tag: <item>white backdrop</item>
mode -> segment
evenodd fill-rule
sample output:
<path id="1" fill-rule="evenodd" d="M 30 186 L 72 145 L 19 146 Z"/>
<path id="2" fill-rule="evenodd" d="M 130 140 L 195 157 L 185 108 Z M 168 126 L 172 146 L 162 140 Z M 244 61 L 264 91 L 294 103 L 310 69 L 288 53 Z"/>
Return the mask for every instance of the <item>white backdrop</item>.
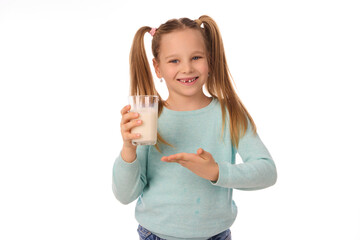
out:
<path id="1" fill-rule="evenodd" d="M 0 239 L 137 239 L 134 203 L 125 206 L 116 200 L 111 189 L 112 165 L 121 148 L 122 142 L 119 128 L 120 110 L 126 104 L 129 87 L 129 70 L 128 57 L 133 36 L 137 29 L 145 25 L 156 27 L 170 18 L 188 17 L 194 19 L 203 14 L 209 15 L 217 21 L 223 36 L 229 66 L 241 98 L 256 122 L 260 136 L 271 153 L 277 165 L 279 177 L 276 185 L 265 190 L 250 192 L 234 191 L 234 197 L 239 209 L 238 217 L 231 229 L 235 240 L 286 239 L 333 239 L 360 240 L 360 199 L 359 108 L 360 52 L 360 10 L 358 1 L 342 0 L 262 1 L 168 1 L 54 0 L 0 0 L 0 180 Z M 160 93 L 166 97 L 166 87 L 155 78 Z M 150 51 L 150 35 L 145 38 Z"/>

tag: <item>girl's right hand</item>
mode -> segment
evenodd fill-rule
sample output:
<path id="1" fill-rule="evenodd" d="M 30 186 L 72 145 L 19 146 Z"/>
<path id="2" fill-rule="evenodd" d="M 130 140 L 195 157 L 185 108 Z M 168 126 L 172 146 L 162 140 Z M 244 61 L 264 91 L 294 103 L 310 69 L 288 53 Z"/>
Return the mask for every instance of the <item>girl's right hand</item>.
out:
<path id="1" fill-rule="evenodd" d="M 121 153 L 124 160 L 128 162 L 130 162 L 136 159 L 131 159 L 137 156 L 136 155 L 136 146 L 132 144 L 132 140 L 140 138 L 140 134 L 135 133 L 131 133 L 131 129 L 137 126 L 141 125 L 141 120 L 137 120 L 135 119 L 139 118 L 139 114 L 135 112 L 129 112 L 131 107 L 127 104 L 121 111 L 122 118 L 120 123 L 121 133 L 123 140 L 123 148 Z"/>

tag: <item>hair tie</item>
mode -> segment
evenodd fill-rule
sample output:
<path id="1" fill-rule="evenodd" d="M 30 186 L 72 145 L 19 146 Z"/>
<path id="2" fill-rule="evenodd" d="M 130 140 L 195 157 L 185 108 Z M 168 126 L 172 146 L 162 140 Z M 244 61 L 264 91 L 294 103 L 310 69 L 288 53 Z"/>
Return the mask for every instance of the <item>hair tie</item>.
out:
<path id="1" fill-rule="evenodd" d="M 195 19 L 197 20 L 194 20 L 200 27 L 202 23 L 202 20 L 198 19 Z"/>
<path id="2" fill-rule="evenodd" d="M 153 37 L 157 29 L 158 28 L 152 28 L 149 32 L 152 37 Z"/>

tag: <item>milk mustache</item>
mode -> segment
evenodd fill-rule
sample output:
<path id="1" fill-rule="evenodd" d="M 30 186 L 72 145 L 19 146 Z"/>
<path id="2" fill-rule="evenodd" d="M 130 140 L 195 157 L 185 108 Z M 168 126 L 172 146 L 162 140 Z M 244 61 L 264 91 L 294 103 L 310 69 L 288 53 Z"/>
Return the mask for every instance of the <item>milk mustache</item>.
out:
<path id="1" fill-rule="evenodd" d="M 157 141 L 157 132 L 158 110 L 158 96 L 154 95 L 138 95 L 134 96 L 129 96 L 129 102 L 131 106 L 130 111 L 139 113 L 139 117 L 138 119 L 142 121 L 141 125 L 135 127 L 131 129 L 131 133 L 138 133 L 141 135 L 140 138 L 131 140 L 133 145 L 155 145 Z"/>

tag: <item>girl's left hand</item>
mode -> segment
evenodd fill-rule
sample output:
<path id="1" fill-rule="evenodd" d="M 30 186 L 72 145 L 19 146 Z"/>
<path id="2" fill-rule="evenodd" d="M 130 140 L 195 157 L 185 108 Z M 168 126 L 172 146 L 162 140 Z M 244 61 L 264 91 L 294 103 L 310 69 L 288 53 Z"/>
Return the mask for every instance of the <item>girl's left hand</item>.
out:
<path id="1" fill-rule="evenodd" d="M 168 162 L 173 162 L 178 163 L 184 167 L 188 169 L 197 175 L 208 180 L 216 182 L 218 179 L 219 173 L 219 169 L 218 165 L 210 153 L 205 151 L 201 148 L 199 148 L 196 154 L 192 153 L 180 153 L 168 156 L 161 157 L 161 161 Z"/>

